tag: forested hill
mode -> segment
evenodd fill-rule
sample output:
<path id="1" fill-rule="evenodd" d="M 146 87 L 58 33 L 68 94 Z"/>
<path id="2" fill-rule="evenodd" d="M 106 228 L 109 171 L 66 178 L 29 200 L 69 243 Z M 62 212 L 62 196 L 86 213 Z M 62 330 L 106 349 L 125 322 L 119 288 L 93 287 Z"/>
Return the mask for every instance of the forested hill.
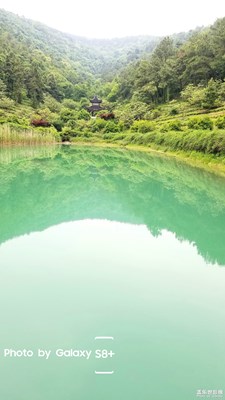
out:
<path id="1" fill-rule="evenodd" d="M 46 55 L 50 56 L 55 62 L 63 58 L 75 63 L 77 67 L 85 68 L 90 72 L 97 74 L 106 73 L 113 70 L 118 69 L 130 62 L 139 58 L 145 53 L 150 53 L 156 46 L 160 38 L 148 36 L 142 36 L 112 39 L 106 40 L 102 39 L 90 39 L 60 32 L 54 29 L 48 27 L 38 22 L 27 19 L 1 9 L 0 10 L 0 31 L 1 35 L 6 34 L 15 40 L 15 42 L 27 46 L 32 50 L 40 50 Z"/>
<path id="2" fill-rule="evenodd" d="M 60 32 L 39 23 L 0 9 L 0 84 L 5 84 L 7 96 L 18 103 L 23 103 L 27 98 L 34 107 L 42 103 L 46 92 L 58 101 L 68 97 L 78 102 L 81 98 L 88 98 L 96 92 L 96 84 L 99 92 L 99 83 L 96 83 L 99 77 L 105 80 L 112 80 L 116 73 L 130 62 L 138 59 L 144 54 L 149 54 L 155 48 L 160 38 L 148 37 L 142 37 L 107 40 L 91 40 Z"/>
<path id="3" fill-rule="evenodd" d="M 156 129 L 154 123 L 157 122 L 157 128 L 162 134 L 171 129 L 181 131 L 189 125 L 189 121 L 182 119 L 187 115 L 201 114 L 219 107 L 222 117 L 225 109 L 225 18 L 217 20 L 212 26 L 163 38 L 151 37 L 138 37 L 107 40 L 87 39 L 60 32 L 37 22 L 32 21 L 0 9 L 0 124 L 10 124 L 15 128 L 29 128 L 33 119 L 46 120 L 49 125 L 59 132 L 63 140 L 71 140 L 82 135 L 89 138 L 90 132 L 105 134 L 106 139 L 114 138 L 116 132 L 134 131 L 135 140 L 139 133 L 145 133 Z M 85 107 L 90 104 L 90 98 L 96 94 L 101 97 L 105 110 L 112 111 L 117 118 L 106 123 L 98 117 L 94 123 Z M 214 122 L 208 121 L 205 126 L 212 128 Z M 220 126 L 225 126 L 225 115 L 224 122 L 217 121 Z M 174 117 L 178 120 L 174 122 L 166 122 Z"/>
<path id="4" fill-rule="evenodd" d="M 183 92 L 184 98 L 194 93 L 197 88 L 196 96 L 202 94 L 200 89 L 204 89 L 208 84 L 210 80 L 214 91 L 218 91 L 218 83 L 225 79 L 225 18 L 217 20 L 211 27 L 194 32 L 188 40 L 182 44 L 178 43 L 170 37 L 165 38 L 159 43 L 149 60 L 140 60 L 133 64 L 123 71 L 119 79 L 119 89 L 120 97 L 126 99 L 143 102 L 146 104 L 157 104 L 167 102 L 180 96 L 185 89 L 190 85 L 186 93 Z"/>
<path id="5" fill-rule="evenodd" d="M 0 92 L 4 93 L 17 103 L 23 103 L 28 100 L 31 105 L 35 107 L 42 103 L 46 94 L 50 95 L 56 100 L 60 102 L 65 98 L 69 98 L 79 102 L 82 98 L 88 98 L 97 92 L 104 97 L 110 95 L 109 98 L 114 99 L 114 95 L 117 91 L 117 84 L 111 83 L 117 74 L 129 65 L 141 59 L 147 59 L 160 42 L 161 38 L 148 36 L 142 36 L 112 39 L 110 40 L 88 39 L 60 32 L 39 23 L 0 9 Z M 181 44 L 192 34 L 190 32 L 174 35 L 175 43 Z M 100 82 L 105 82 L 106 87 L 100 89 Z"/>

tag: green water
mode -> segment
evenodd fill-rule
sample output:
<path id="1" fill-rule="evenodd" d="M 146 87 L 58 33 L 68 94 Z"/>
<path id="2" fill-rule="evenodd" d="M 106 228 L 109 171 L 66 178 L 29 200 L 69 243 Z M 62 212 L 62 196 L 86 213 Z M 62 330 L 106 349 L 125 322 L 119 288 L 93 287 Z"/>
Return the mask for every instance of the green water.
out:
<path id="1" fill-rule="evenodd" d="M 0 400 L 188 400 L 197 399 L 197 390 L 225 390 L 225 180 L 165 157 L 119 149 L 73 148 L 64 146 L 40 148 L 6 148 L 0 150 L 0 378 Z M 56 349 L 91 351 L 89 359 L 82 357 L 56 357 Z M 33 357 L 4 357 L 4 349 L 33 351 Z M 97 349 L 116 353 L 103 359 L 94 358 Z M 38 349 L 52 350 L 48 360 L 37 356 Z M 100 336 L 114 337 L 114 339 L 94 339 Z M 114 372 L 111 374 L 96 374 L 96 372 Z"/>

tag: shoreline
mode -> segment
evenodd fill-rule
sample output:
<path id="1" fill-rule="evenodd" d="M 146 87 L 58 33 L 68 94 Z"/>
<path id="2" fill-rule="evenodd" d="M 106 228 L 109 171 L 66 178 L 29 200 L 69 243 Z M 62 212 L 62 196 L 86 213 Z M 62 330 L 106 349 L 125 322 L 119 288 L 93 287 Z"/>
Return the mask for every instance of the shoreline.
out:
<path id="1" fill-rule="evenodd" d="M 117 148 L 129 150 L 134 151 L 139 151 L 147 153 L 154 153 L 160 156 L 174 158 L 189 165 L 193 167 L 198 168 L 225 178 L 225 158 L 216 158 L 210 154 L 206 154 L 199 152 L 172 151 L 161 148 L 160 147 L 156 148 L 148 146 L 132 144 L 124 144 L 120 142 L 116 143 L 100 141 L 74 141 L 72 142 L 65 142 L 43 143 L 27 144 L 29 143 L 9 143 L 1 145 L 0 144 L 0 148 L 21 147 L 38 147 L 67 146 L 84 146 L 104 148 Z"/>
<path id="2" fill-rule="evenodd" d="M 169 151 L 158 148 L 144 146 L 142 145 L 115 143 L 106 142 L 98 141 L 100 142 L 82 141 L 75 141 L 70 143 L 71 146 L 77 145 L 84 146 L 91 146 L 105 148 L 119 148 L 129 150 L 139 151 L 153 153 L 163 156 L 172 157 L 187 164 L 192 166 L 215 174 L 221 176 L 225 178 L 225 159 L 217 159 L 210 155 L 198 152 L 190 152 L 190 153 L 182 151 L 178 152 L 169 150 Z"/>

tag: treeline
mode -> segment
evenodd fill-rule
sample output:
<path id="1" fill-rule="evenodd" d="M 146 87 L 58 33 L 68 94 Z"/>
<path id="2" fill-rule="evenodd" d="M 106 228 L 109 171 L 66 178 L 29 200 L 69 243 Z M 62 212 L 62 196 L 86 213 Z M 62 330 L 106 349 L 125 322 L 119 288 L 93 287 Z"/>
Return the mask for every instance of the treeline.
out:
<path id="1" fill-rule="evenodd" d="M 90 94 L 94 80 L 93 76 L 85 65 L 81 67 L 80 58 L 82 58 L 82 51 L 77 52 L 77 57 L 69 58 L 66 44 L 68 45 L 65 40 L 65 50 L 61 49 L 63 42 L 57 41 L 58 34 L 56 30 L 55 38 L 48 33 L 47 29 L 39 29 L 38 23 L 33 23 L 1 10 L 0 13 L 0 97 L 6 97 L 20 104 L 29 104 L 34 107 L 38 107 L 43 102 L 45 94 L 49 94 L 56 100 L 60 102 L 65 98 L 70 98 L 77 100 Z"/>
<path id="2" fill-rule="evenodd" d="M 92 90 L 93 78 L 90 74 L 81 74 L 77 71 L 76 66 L 61 59 L 62 65 L 55 65 L 52 59 L 39 50 L 31 50 L 24 45 L 19 43 L 9 35 L 5 34 L 0 36 L 0 81 L 1 95 L 5 95 L 19 104 L 29 101 L 32 106 L 36 107 L 42 103 L 44 98 L 44 94 L 49 94 L 56 100 L 60 102 L 65 98 L 70 98 L 74 100 L 79 100 L 83 97 L 87 97 Z"/>
<path id="3" fill-rule="evenodd" d="M 59 102 L 65 99 L 71 99 L 77 102 L 84 98 L 89 99 L 93 94 L 97 93 L 105 99 L 112 103 L 122 98 L 131 98 L 133 89 L 142 85 L 142 78 L 137 77 L 141 74 L 145 74 L 144 66 L 148 64 L 149 55 L 157 48 L 154 54 L 163 50 L 163 42 L 157 47 L 161 39 L 159 37 L 143 36 L 106 40 L 88 39 L 63 33 L 48 27 L 40 23 L 23 18 L 4 10 L 0 9 L 0 96 L 5 96 L 20 104 L 30 104 L 34 107 L 38 107 L 43 101 L 45 95 L 49 95 Z M 173 35 L 173 39 L 175 48 L 185 42 L 192 32 Z M 149 89 L 144 82 L 143 93 L 149 92 L 147 97 L 151 96 Z M 123 69 L 118 81 L 115 77 Z M 124 69 L 127 65 L 131 67 Z M 139 96 L 143 97 L 140 92 Z"/>
<path id="4" fill-rule="evenodd" d="M 194 32 L 192 36 L 184 43 L 182 44 L 169 37 L 164 38 L 153 52 L 149 59 L 140 60 L 130 65 L 120 73 L 114 81 L 114 101 L 142 102 L 147 105 L 164 103 L 179 97 L 188 85 L 191 85 L 191 91 L 201 89 L 207 87 L 209 81 L 212 80 L 217 83 L 217 87 L 211 84 L 211 93 L 218 89 L 218 83 L 223 81 L 225 77 L 225 18 L 218 20 L 209 28 Z M 216 97 L 214 92 L 211 97 Z"/>
<path id="5" fill-rule="evenodd" d="M 37 108 L 43 101 L 45 93 L 51 96 L 60 103 L 64 99 L 72 99 L 79 102 L 82 98 L 88 98 L 100 90 L 101 83 L 100 78 L 104 80 L 112 79 L 119 70 L 130 62 L 138 59 L 144 54 L 149 53 L 155 48 L 160 38 L 146 37 L 129 38 L 110 40 L 90 40 L 57 31 L 37 22 L 26 19 L 0 9 L 0 79 L 1 93 L 18 103 L 28 103 Z"/>
<path id="6" fill-rule="evenodd" d="M 9 143 L 11 139 L 19 141 L 22 136 L 32 131 L 32 137 L 36 139 L 34 131 L 50 140 L 75 141 L 113 141 L 124 144 L 130 143 L 161 146 L 167 149 L 198 151 L 225 156 L 225 142 L 223 138 L 225 127 L 224 111 L 225 103 L 225 18 L 217 20 L 215 24 L 208 28 L 166 37 L 159 42 L 159 38 L 142 37 L 108 40 L 89 40 L 61 33 L 36 22 L 21 18 L 0 9 L 0 107 L 1 141 Z M 114 120 L 104 121 L 100 116 L 93 120 L 85 107 L 90 104 L 90 98 L 96 94 L 102 98 L 105 110 L 115 114 Z M 217 107 L 208 118 L 192 119 L 193 115 L 206 113 Z M 44 125 L 38 129 L 39 121 L 44 121 Z M 33 121 L 38 122 L 34 127 Z"/>

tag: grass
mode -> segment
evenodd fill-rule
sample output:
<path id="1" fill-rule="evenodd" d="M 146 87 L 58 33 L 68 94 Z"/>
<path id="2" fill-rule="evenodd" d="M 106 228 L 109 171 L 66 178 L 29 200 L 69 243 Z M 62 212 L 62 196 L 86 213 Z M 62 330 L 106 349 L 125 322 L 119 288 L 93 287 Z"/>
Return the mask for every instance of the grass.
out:
<path id="1" fill-rule="evenodd" d="M 54 127 L 48 128 L 32 128 L 29 123 L 32 120 L 34 111 L 31 107 L 21 106 L 12 107 L 10 110 L 0 110 L 0 146 L 7 145 L 34 145 L 60 142 L 60 133 L 62 139 L 75 143 L 106 146 L 119 146 L 137 148 L 142 150 L 162 152 L 176 156 L 197 165 L 202 165 L 208 169 L 225 172 L 225 102 L 222 107 L 210 111 L 197 108 L 181 101 L 174 101 L 157 107 L 155 111 L 159 111 L 159 116 L 153 120 L 144 120 L 132 121 L 127 125 L 121 118 L 115 120 L 115 125 L 111 122 L 107 125 L 105 121 L 96 119 L 95 121 L 73 120 L 65 122 L 61 133 L 56 131 Z M 40 116 L 45 117 L 39 109 Z M 171 112 L 176 109 L 175 115 Z M 63 133 L 67 133 L 64 139 Z"/>
<path id="2" fill-rule="evenodd" d="M 30 130 L 23 129 L 23 130 L 13 128 L 6 124 L 2 124 L 4 125 L 0 125 L 0 145 L 31 145 L 40 144 L 55 143 L 56 141 L 56 136 L 52 133 L 47 131 L 45 132 L 29 129 Z"/>
<path id="3" fill-rule="evenodd" d="M 72 139 L 72 143 L 84 144 L 93 146 L 94 145 L 103 147 L 108 146 L 120 146 L 132 149 L 146 151 L 154 151 L 176 157 L 194 166 L 200 167 L 217 173 L 225 177 L 225 130 L 218 129 L 210 130 L 190 130 L 186 129 L 185 131 L 172 131 L 162 132 L 157 130 L 147 133 L 142 133 L 127 131 L 119 133 L 112 133 L 93 135 L 89 138 L 85 138 L 81 136 Z"/>

